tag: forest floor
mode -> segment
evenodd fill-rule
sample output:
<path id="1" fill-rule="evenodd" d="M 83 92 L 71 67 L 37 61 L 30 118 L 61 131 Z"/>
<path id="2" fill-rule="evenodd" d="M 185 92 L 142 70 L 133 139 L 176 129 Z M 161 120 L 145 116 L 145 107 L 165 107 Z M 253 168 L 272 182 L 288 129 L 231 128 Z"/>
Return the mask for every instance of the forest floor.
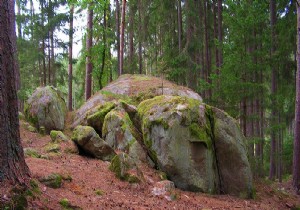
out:
<path id="1" fill-rule="evenodd" d="M 32 178 L 38 180 L 53 173 L 57 173 L 61 174 L 65 177 L 71 177 L 71 179 L 63 181 L 62 186 L 57 189 L 50 188 L 37 181 L 40 192 L 34 199 L 29 199 L 29 209 L 281 209 L 299 209 L 300 205 L 300 196 L 292 193 L 289 180 L 281 184 L 277 182 L 269 182 L 263 179 L 255 181 L 255 198 L 246 200 L 231 196 L 225 195 L 210 195 L 201 193 L 189 192 L 176 189 L 172 191 L 173 197 L 164 195 L 158 196 L 154 195 L 152 191 L 156 182 L 160 181 L 160 174 L 155 170 L 145 165 L 141 166 L 145 179 L 144 181 L 138 184 L 132 184 L 117 179 L 113 173 L 108 168 L 110 163 L 88 157 L 63 152 L 55 154 L 46 154 L 45 147 L 51 140 L 49 135 L 43 136 L 37 133 L 33 133 L 26 130 L 21 126 L 21 135 L 22 143 L 24 148 L 34 148 L 41 154 L 47 155 L 49 159 L 26 157 L 26 162 L 30 169 Z M 61 203 L 66 198 L 69 202 L 68 208 L 64 208 Z M 66 132 L 67 135 L 71 133 Z"/>

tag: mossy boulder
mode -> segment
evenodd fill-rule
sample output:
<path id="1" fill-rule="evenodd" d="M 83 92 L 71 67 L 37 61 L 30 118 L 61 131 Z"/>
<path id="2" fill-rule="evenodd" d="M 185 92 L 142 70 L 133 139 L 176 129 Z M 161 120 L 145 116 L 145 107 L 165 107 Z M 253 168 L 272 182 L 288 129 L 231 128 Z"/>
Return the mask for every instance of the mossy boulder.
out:
<path id="1" fill-rule="evenodd" d="M 77 126 L 73 132 L 72 140 L 86 153 L 96 158 L 103 160 L 110 161 L 116 154 L 112 148 L 102 139 L 99 136 L 93 128 L 89 126 Z"/>
<path id="2" fill-rule="evenodd" d="M 103 137 L 108 144 L 115 149 L 121 150 L 123 151 L 128 150 L 129 147 L 132 142 L 136 141 L 136 140 L 133 134 L 134 129 L 131 121 L 127 113 L 123 110 L 112 110 L 105 116 L 103 129 L 102 130 Z"/>
<path id="3" fill-rule="evenodd" d="M 124 74 L 110 84 L 103 88 L 104 91 L 107 91 L 115 94 L 124 95 L 128 96 L 138 103 L 144 100 L 152 98 L 156 96 L 163 95 L 183 96 L 191 98 L 202 101 L 202 98 L 196 93 L 190 89 L 182 86 L 179 86 L 171 82 L 158 77 L 156 77 L 145 75 L 137 75 L 139 74 L 132 75 L 128 74 Z"/>
<path id="4" fill-rule="evenodd" d="M 67 111 L 65 102 L 58 90 L 51 86 L 47 86 L 45 87 L 41 87 L 37 88 L 29 99 L 27 104 L 25 108 L 25 114 L 26 120 L 32 124 L 37 130 L 38 129 L 43 126 L 48 134 L 52 130 L 64 130 L 66 111 Z"/>
<path id="5" fill-rule="evenodd" d="M 187 190 L 196 191 L 208 192 L 212 193 L 216 191 L 216 187 L 218 182 L 214 166 L 214 155 L 211 147 L 212 141 L 209 136 L 209 122 L 207 122 L 205 114 L 205 106 L 197 100 L 184 97 L 164 96 L 159 96 L 152 99 L 147 100 L 141 103 L 138 107 L 138 112 L 142 121 L 142 130 L 144 137 L 144 141 L 152 156 L 152 159 L 156 164 L 158 168 L 167 173 L 168 177 L 180 188 Z"/>
<path id="6" fill-rule="evenodd" d="M 177 187 L 187 190 L 214 193 L 221 192 L 248 198 L 252 196 L 252 176 L 246 152 L 244 138 L 234 119 L 222 111 L 204 104 L 196 100 L 184 97 L 164 96 L 160 96 L 144 101 L 138 107 L 138 113 L 142 122 L 141 127 L 144 142 L 147 147 L 152 159 L 158 168 L 165 172 L 169 178 L 173 181 Z"/>
<path id="7" fill-rule="evenodd" d="M 47 153 L 56 153 L 60 152 L 61 148 L 59 144 L 55 143 L 51 143 L 51 142 L 47 144 L 44 148 Z"/>
<path id="8" fill-rule="evenodd" d="M 50 137 L 53 143 L 54 142 L 58 143 L 64 141 L 68 141 L 68 137 L 61 131 L 52 130 L 50 133 Z"/>
<path id="9" fill-rule="evenodd" d="M 113 109 L 115 108 L 116 104 L 111 102 L 106 102 L 108 103 L 104 103 L 104 104 L 97 107 L 97 111 L 96 112 L 92 114 L 87 116 L 87 125 L 88 125 L 94 128 L 101 137 L 102 133 L 102 129 L 104 121 L 105 116 Z"/>
<path id="10" fill-rule="evenodd" d="M 113 158 L 109 167 L 110 170 L 115 173 L 116 177 L 122 180 L 127 181 L 131 183 L 136 183 L 140 182 L 143 178 L 143 174 L 142 173 L 135 163 L 133 159 L 132 159 L 125 153 L 120 153 Z"/>
<path id="11" fill-rule="evenodd" d="M 253 197 L 253 184 L 251 172 L 249 162 L 247 156 L 247 150 L 245 142 L 245 137 L 243 136 L 235 119 L 234 119 L 227 114 L 220 110 L 216 108 L 211 108 L 214 115 L 214 128 L 215 144 L 216 156 L 218 160 L 219 171 L 222 183 L 222 190 L 224 193 L 246 198 Z"/>

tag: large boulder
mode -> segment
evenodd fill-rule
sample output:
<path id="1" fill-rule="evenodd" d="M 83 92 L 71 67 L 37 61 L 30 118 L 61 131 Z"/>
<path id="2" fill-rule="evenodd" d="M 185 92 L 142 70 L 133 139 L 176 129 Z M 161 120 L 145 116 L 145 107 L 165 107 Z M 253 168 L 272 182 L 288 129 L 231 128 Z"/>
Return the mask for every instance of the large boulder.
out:
<path id="1" fill-rule="evenodd" d="M 249 162 L 247 156 L 247 150 L 245 144 L 245 138 L 242 134 L 237 123 L 234 119 L 224 112 L 216 108 L 211 108 L 211 115 L 214 120 L 214 132 L 216 157 L 218 161 L 218 168 L 222 185 L 221 186 L 223 192 L 241 197 L 252 197 L 253 189 L 252 177 Z"/>
<path id="2" fill-rule="evenodd" d="M 213 193 L 217 191 L 218 182 L 215 165 L 215 159 L 210 136 L 209 123 L 206 119 L 205 112 L 205 105 L 201 104 L 200 101 L 183 97 L 159 96 L 152 99 L 147 100 L 143 102 L 138 106 L 138 110 L 142 123 L 142 130 L 144 137 L 144 141 L 151 154 L 152 159 L 162 171 L 166 172 L 168 176 L 179 188 L 187 190 Z"/>
<path id="3" fill-rule="evenodd" d="M 133 75 L 126 74 L 121 76 L 116 80 L 102 89 L 109 92 L 115 94 L 126 95 L 140 102 L 146 99 L 152 98 L 156 96 L 163 95 L 184 96 L 202 101 L 202 98 L 196 93 L 190 89 L 182 86 L 179 86 L 167 80 L 161 78 L 150 76 L 137 74 Z"/>
<path id="4" fill-rule="evenodd" d="M 86 153 L 96 158 L 107 161 L 110 161 L 116 154 L 112 148 L 102 139 L 99 136 L 93 128 L 89 126 L 77 126 L 74 131 L 73 133 L 72 140 Z"/>
<path id="5" fill-rule="evenodd" d="M 183 97 L 159 96 L 142 102 L 138 107 L 138 112 L 142 122 L 142 130 L 145 144 L 150 152 L 152 159 L 161 170 L 167 173 L 168 177 L 173 181 L 177 187 L 187 190 L 214 193 L 225 193 L 248 198 L 252 196 L 252 177 L 250 168 L 246 153 L 244 138 L 234 119 L 230 117 L 224 112 L 201 103 L 197 100 Z"/>
<path id="6" fill-rule="evenodd" d="M 179 86 L 169 81 L 159 78 L 151 76 L 141 75 L 130 75 L 126 74 L 121 76 L 116 80 L 91 97 L 86 103 L 77 110 L 75 114 L 75 118 L 72 127 L 74 128 L 78 125 L 87 125 L 87 118 L 92 115 L 102 110 L 103 106 L 108 102 L 115 103 L 120 100 L 129 101 L 137 105 L 143 100 L 152 98 L 159 95 L 167 95 L 184 96 L 202 101 L 202 97 L 190 89 L 182 86 Z"/>
<path id="7" fill-rule="evenodd" d="M 94 96 L 76 112 L 75 120 L 73 126 L 82 125 L 90 125 L 76 127 L 73 138 L 82 149 L 96 157 L 95 153 L 99 153 L 99 145 L 103 145 L 111 151 L 116 150 L 121 151 L 122 156 L 115 156 L 110 168 L 117 169 L 122 166 L 120 157 L 126 157 L 123 166 L 127 165 L 127 160 L 133 161 L 136 166 L 142 162 L 146 162 L 166 173 L 167 177 L 175 183 L 176 187 L 186 190 L 210 193 L 224 193 L 247 198 L 252 197 L 252 176 L 245 146 L 245 140 L 235 120 L 219 109 L 204 104 L 198 94 L 188 89 L 158 78 L 139 75 L 124 75 L 106 87 Z M 111 152 L 109 157 L 112 158 L 115 152 Z M 93 149 L 89 148 L 93 145 L 98 145 Z"/>
<path id="8" fill-rule="evenodd" d="M 50 86 L 40 87 L 36 89 L 32 95 L 28 100 L 28 103 L 25 109 L 25 115 L 27 120 L 39 130 L 40 128 L 44 127 L 46 132 L 48 133 L 52 130 L 63 130 L 65 125 L 65 118 L 67 110 L 65 102 L 63 98 L 60 94 L 55 88 Z"/>

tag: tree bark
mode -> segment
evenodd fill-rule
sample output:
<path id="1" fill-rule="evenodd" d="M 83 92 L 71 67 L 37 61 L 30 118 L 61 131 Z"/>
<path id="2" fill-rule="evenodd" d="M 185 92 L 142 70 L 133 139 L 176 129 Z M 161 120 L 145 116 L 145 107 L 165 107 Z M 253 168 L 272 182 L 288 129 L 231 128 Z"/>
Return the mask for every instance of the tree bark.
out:
<path id="1" fill-rule="evenodd" d="M 13 44 L 14 40 L 11 36 L 11 31 L 14 31 L 15 22 L 10 11 L 14 11 L 14 5 L 11 5 L 9 1 L 5 0 L 0 1 L 0 38 L 0 91 L 0 157 L 0 188 L 8 184 L 27 184 L 30 176 L 29 170 L 25 162 L 23 150 L 21 145 L 19 129 L 17 94 L 15 82 L 15 74 L 17 70 L 15 69 L 14 60 Z"/>
<path id="2" fill-rule="evenodd" d="M 116 8 L 116 23 L 117 39 L 117 58 L 118 64 L 117 62 L 118 73 L 118 75 L 120 71 L 119 67 L 120 69 L 120 7 L 119 0 L 115 0 Z"/>
<path id="3" fill-rule="evenodd" d="M 216 73 L 220 74 L 220 67 L 222 66 L 223 62 L 223 31 L 223 20 L 222 13 L 223 9 L 222 4 L 222 0 L 218 0 L 218 40 L 219 44 L 218 49 L 219 47 L 218 53 L 218 57 L 219 65 L 217 66 L 218 68 L 218 72 Z"/>
<path id="4" fill-rule="evenodd" d="M 134 72 L 134 17 L 136 10 L 132 2 L 128 2 L 130 3 L 129 12 L 130 10 L 129 19 L 129 51 L 130 73 L 133 74 Z"/>
<path id="5" fill-rule="evenodd" d="M 178 0 L 178 10 L 177 8 L 178 12 L 178 42 L 179 52 L 181 52 L 182 48 L 182 11 L 181 4 L 181 0 Z"/>
<path id="6" fill-rule="evenodd" d="M 124 37 L 125 21 L 126 4 L 126 0 L 122 0 L 122 9 L 121 24 L 120 41 L 120 63 L 119 72 L 119 76 L 122 75 L 123 71 L 123 65 L 124 49 Z"/>
<path id="7" fill-rule="evenodd" d="M 87 53 L 86 60 L 86 69 L 85 88 L 85 98 L 86 102 L 91 96 L 92 88 L 92 68 L 91 54 L 93 31 L 93 12 L 92 5 L 89 5 L 87 19 L 87 29 L 86 48 Z"/>
<path id="8" fill-rule="evenodd" d="M 72 53 L 73 55 L 73 18 L 74 10 L 74 6 L 73 3 L 70 7 L 70 19 L 69 24 L 70 22 L 69 29 L 69 56 L 68 61 L 69 59 L 68 68 L 68 107 L 69 111 L 71 111 L 73 110 L 72 105 L 72 90 L 73 68 L 73 64 L 72 62 L 73 58 Z"/>
<path id="9" fill-rule="evenodd" d="M 300 4 L 299 0 L 297 0 L 297 64 L 296 85 L 296 95 L 295 116 L 295 122 L 294 141 L 293 162 L 293 186 L 295 190 L 299 193 L 300 191 Z"/>
<path id="10" fill-rule="evenodd" d="M 105 5 L 103 19 L 103 45 L 104 45 L 102 53 L 102 63 L 100 72 L 99 77 L 99 88 L 101 89 L 103 88 L 102 81 L 102 77 L 104 73 L 105 63 L 106 56 L 107 40 L 106 36 L 107 26 L 107 4 L 105 1 Z"/>
<path id="11" fill-rule="evenodd" d="M 208 16 L 209 10 L 209 1 L 207 0 L 204 3 L 204 18 L 205 36 L 205 49 L 206 67 L 206 83 L 207 81 L 210 85 L 212 81 L 211 81 L 210 77 L 211 69 L 211 54 L 209 44 L 209 32 L 208 20 L 209 14 Z M 211 88 L 209 88 L 206 95 L 209 100 L 210 98 L 211 100 L 212 94 Z"/>
<path id="12" fill-rule="evenodd" d="M 142 19 L 141 15 L 142 11 L 141 12 L 142 8 L 142 4 L 141 1 L 143 0 L 138 0 L 138 17 L 139 21 L 138 25 L 139 29 L 138 42 L 138 46 L 139 68 L 139 74 L 142 74 L 143 65 L 142 60 L 142 32 L 143 34 L 142 29 Z"/>
<path id="13" fill-rule="evenodd" d="M 276 137 L 276 133 L 273 126 L 277 124 L 276 115 L 277 117 L 276 106 L 276 101 L 275 96 L 277 91 L 276 68 L 274 62 L 275 64 L 274 58 L 271 64 L 272 71 L 271 88 L 272 98 L 271 125 L 273 127 L 271 130 L 271 141 L 270 160 L 270 164 L 269 179 L 273 180 L 275 178 L 276 172 L 276 141 L 277 143 Z M 276 4 L 275 0 L 270 0 L 270 13 L 271 33 L 271 59 L 275 57 L 274 56 L 276 49 L 275 42 L 276 44 L 276 39 L 275 35 L 276 35 L 275 29 L 276 19 Z"/>

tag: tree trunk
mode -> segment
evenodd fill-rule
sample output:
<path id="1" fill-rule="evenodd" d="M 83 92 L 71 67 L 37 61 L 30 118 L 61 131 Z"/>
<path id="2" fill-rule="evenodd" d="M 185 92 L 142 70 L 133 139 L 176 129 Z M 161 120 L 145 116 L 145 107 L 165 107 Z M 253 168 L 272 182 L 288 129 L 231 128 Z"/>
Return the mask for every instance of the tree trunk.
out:
<path id="1" fill-rule="evenodd" d="M 13 42 L 12 43 L 14 59 L 15 78 L 15 80 L 16 90 L 19 91 L 21 87 L 20 74 L 20 72 L 18 60 L 17 43 L 16 29 L 14 24 L 14 27 L 11 28 L 11 38 Z M 11 16 L 11 20 L 15 21 L 16 18 L 15 17 L 14 4 L 15 3 L 14 0 L 9 0 L 10 6 L 10 10 L 9 12 Z M 18 100 L 18 105 L 19 111 L 22 111 L 21 107 L 22 107 L 21 101 Z"/>
<path id="2" fill-rule="evenodd" d="M 15 21 L 10 11 L 14 11 L 14 3 L 13 5 L 8 1 L 0 1 L 0 38 L 0 91 L 0 157 L 0 188 L 8 184 L 27 184 L 30 176 L 29 170 L 25 162 L 23 150 L 21 145 L 19 129 L 18 109 L 17 98 L 17 92 L 15 82 L 15 74 L 17 71 L 14 64 L 14 58 L 13 45 L 14 39 L 11 35 L 11 32 L 15 30 Z"/>
<path id="3" fill-rule="evenodd" d="M 22 26 L 21 21 L 17 21 L 18 36 L 18 38 L 20 38 L 21 40 L 22 36 Z M 21 15 L 21 4 L 20 0 L 16 0 L 17 6 L 17 14 L 19 18 Z"/>
<path id="4" fill-rule="evenodd" d="M 143 0 L 138 0 L 138 17 L 139 21 L 138 26 L 139 28 L 138 43 L 139 65 L 139 74 L 142 74 L 143 65 L 142 60 L 142 32 L 143 34 L 142 29 L 142 18 L 141 16 L 142 5 L 141 1 Z"/>
<path id="5" fill-rule="evenodd" d="M 51 78 L 51 50 L 50 45 L 51 47 L 50 40 L 50 31 L 48 31 L 48 46 L 47 44 L 48 50 L 48 84 L 50 85 L 52 84 L 51 81 L 52 83 Z M 49 25 L 49 22 L 48 23 Z"/>
<path id="6" fill-rule="evenodd" d="M 126 0 L 122 0 L 122 7 L 121 24 L 120 41 L 120 63 L 119 72 L 119 76 L 122 75 L 123 71 L 123 65 L 124 49 L 124 37 L 125 21 L 126 4 Z"/>
<path id="7" fill-rule="evenodd" d="M 218 49 L 219 47 L 218 54 L 219 52 L 218 56 L 219 66 L 217 66 L 218 68 L 218 74 L 220 74 L 220 67 L 222 66 L 223 62 L 223 52 L 222 54 L 223 48 L 223 31 L 222 20 L 223 22 L 222 13 L 222 0 L 218 0 L 218 40 L 219 44 Z"/>
<path id="8" fill-rule="evenodd" d="M 135 11 L 136 11 L 132 2 L 130 2 L 129 12 L 130 10 L 129 19 L 129 51 L 130 73 L 133 74 L 134 72 L 134 21 Z"/>
<path id="9" fill-rule="evenodd" d="M 295 116 L 295 121 L 294 142 L 293 161 L 293 186 L 298 194 L 300 191 L 300 2 L 297 0 L 297 64 L 296 85 L 296 95 Z"/>
<path id="10" fill-rule="evenodd" d="M 120 7 L 119 0 L 115 0 L 116 8 L 116 23 L 117 39 L 117 56 L 118 64 L 117 62 L 118 73 L 118 75 L 120 71 L 119 67 L 120 69 Z"/>
<path id="11" fill-rule="evenodd" d="M 93 21 L 93 9 L 90 7 L 93 5 L 89 5 L 87 19 L 87 29 L 86 48 L 87 53 L 86 60 L 86 70 L 85 89 L 85 98 L 86 102 L 91 96 L 92 84 L 92 70 L 91 51 L 92 45 Z"/>
<path id="12" fill-rule="evenodd" d="M 277 124 L 276 115 L 277 117 L 276 106 L 276 101 L 275 96 L 277 91 L 276 70 L 275 63 L 275 59 L 273 59 L 271 66 L 272 70 L 271 89 L 272 97 L 271 126 L 273 127 L 271 130 L 271 141 L 270 160 L 270 164 L 269 179 L 273 180 L 275 178 L 276 172 L 276 133 L 273 126 Z M 275 35 L 276 13 L 276 4 L 275 0 L 270 0 L 270 13 L 271 33 L 271 59 L 275 57 L 274 56 L 276 49 L 275 45 L 276 41 Z"/>
<path id="13" fill-rule="evenodd" d="M 104 45 L 102 53 L 102 62 L 99 78 L 99 88 L 101 89 L 103 88 L 102 83 L 102 77 L 104 73 L 105 65 L 106 54 L 107 42 L 106 34 L 107 28 L 107 19 L 106 21 L 107 14 L 107 4 L 105 1 L 105 5 L 103 19 L 104 17 L 103 22 L 103 45 Z"/>
<path id="14" fill-rule="evenodd" d="M 208 22 L 209 12 L 209 1 L 207 0 L 204 3 L 204 18 L 205 36 L 205 48 L 206 68 L 206 83 L 207 81 L 210 85 L 211 83 L 210 75 L 211 71 L 211 55 L 209 43 L 209 26 Z M 206 95 L 208 99 L 211 99 L 212 93 L 211 88 L 209 88 Z"/>
<path id="15" fill-rule="evenodd" d="M 178 0 L 178 10 L 177 8 L 178 12 L 178 42 L 179 52 L 181 52 L 182 48 L 182 11 L 181 4 L 181 0 Z"/>
<path id="16" fill-rule="evenodd" d="M 74 7 L 73 3 L 70 7 L 70 14 L 69 37 L 69 53 L 68 76 L 68 107 L 69 111 L 71 111 L 73 110 L 72 105 L 72 90 L 73 68 L 72 62 L 73 58 L 72 56 L 73 52 L 73 17 L 74 11 Z"/>

